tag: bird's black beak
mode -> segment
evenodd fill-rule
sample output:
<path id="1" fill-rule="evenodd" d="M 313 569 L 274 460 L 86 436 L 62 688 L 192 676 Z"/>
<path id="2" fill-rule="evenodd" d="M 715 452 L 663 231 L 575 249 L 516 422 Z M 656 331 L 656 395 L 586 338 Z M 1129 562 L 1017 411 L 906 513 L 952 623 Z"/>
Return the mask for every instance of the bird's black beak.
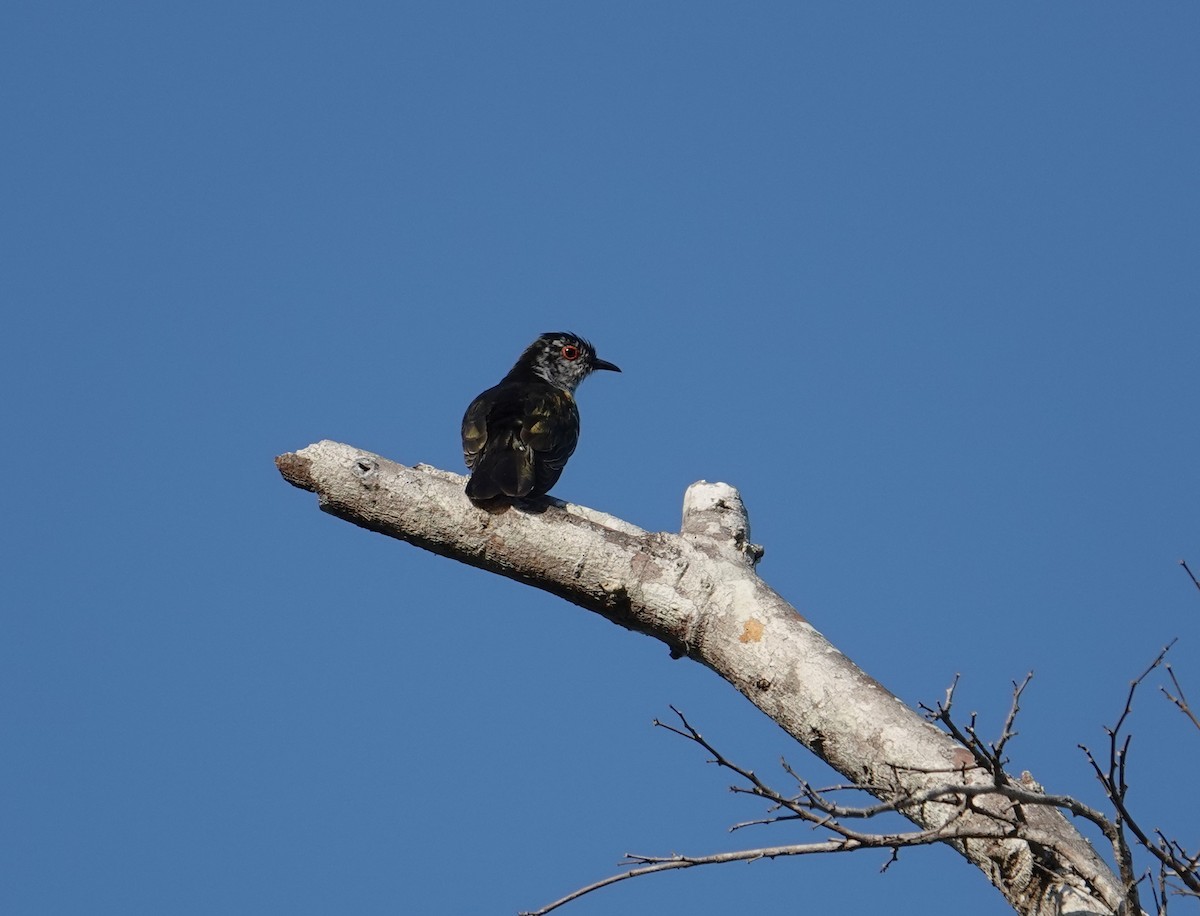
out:
<path id="1" fill-rule="evenodd" d="M 617 372 L 621 372 L 621 369 L 616 365 L 610 362 L 597 358 L 593 358 L 591 369 L 596 370 L 608 370 Z"/>

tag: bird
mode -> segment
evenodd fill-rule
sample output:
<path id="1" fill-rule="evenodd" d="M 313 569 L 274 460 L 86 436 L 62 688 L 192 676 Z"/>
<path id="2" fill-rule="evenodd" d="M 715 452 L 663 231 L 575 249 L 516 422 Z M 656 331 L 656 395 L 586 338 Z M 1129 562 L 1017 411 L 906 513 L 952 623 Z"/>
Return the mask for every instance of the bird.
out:
<path id="1" fill-rule="evenodd" d="M 465 412 L 462 424 L 462 441 L 465 463 L 471 471 L 465 494 L 476 503 L 502 496 L 522 498 L 545 495 L 555 484 L 578 442 L 580 423 L 574 392 L 582 381 L 595 370 L 621 371 L 617 365 L 597 357 L 594 346 L 576 334 L 565 332 L 545 332 L 529 345 L 501 381 L 476 397 Z"/>

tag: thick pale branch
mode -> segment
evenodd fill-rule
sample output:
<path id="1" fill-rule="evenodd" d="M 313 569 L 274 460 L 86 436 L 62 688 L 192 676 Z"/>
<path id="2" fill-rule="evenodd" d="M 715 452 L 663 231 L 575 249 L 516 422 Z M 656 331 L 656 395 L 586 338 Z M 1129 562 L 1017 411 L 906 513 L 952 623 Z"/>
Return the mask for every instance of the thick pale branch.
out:
<path id="1" fill-rule="evenodd" d="M 551 592 L 627 628 L 662 640 L 676 657 L 687 656 L 717 672 L 795 738 L 837 770 L 887 803 L 910 798 L 949 781 L 970 785 L 993 783 L 972 754 L 900 701 L 841 654 L 794 609 L 757 576 L 754 566 L 763 551 L 750 542 L 749 522 L 737 491 L 725 484 L 696 483 L 687 492 L 681 533 L 649 532 L 602 513 L 548 499 L 484 510 L 466 500 L 462 476 L 424 466 L 406 467 L 342 444 L 324 441 L 276 459 L 287 481 L 318 494 L 321 509 L 355 524 Z M 924 830 L 937 830 L 953 818 L 964 835 L 985 837 L 951 843 L 998 887 L 1018 912 L 1032 914 L 1110 914 L 1118 911 L 1123 897 L 1119 882 L 1070 823 L 1056 810 L 1032 808 L 1026 829 L 1037 841 L 994 838 L 996 817 L 1006 817 L 1009 802 L 996 798 L 964 813 L 959 800 L 937 796 L 904 812 Z"/>

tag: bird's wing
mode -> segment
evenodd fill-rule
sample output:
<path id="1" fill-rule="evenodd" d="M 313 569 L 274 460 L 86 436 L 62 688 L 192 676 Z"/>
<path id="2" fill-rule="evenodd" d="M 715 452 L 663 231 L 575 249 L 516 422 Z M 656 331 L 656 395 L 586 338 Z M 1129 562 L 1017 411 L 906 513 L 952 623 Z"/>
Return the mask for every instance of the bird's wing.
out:
<path id="1" fill-rule="evenodd" d="M 538 454 L 540 460 L 554 470 L 561 470 L 575 449 L 579 435 L 579 414 L 574 399 L 567 393 L 558 388 L 547 387 L 529 394 L 525 400 L 520 433 L 521 440 Z"/>
<path id="2" fill-rule="evenodd" d="M 495 389 L 490 389 L 477 397 L 469 406 L 462 421 L 462 443 L 465 463 L 469 469 L 473 469 L 476 461 L 488 438 L 487 422 L 489 408 L 491 401 L 490 394 Z"/>

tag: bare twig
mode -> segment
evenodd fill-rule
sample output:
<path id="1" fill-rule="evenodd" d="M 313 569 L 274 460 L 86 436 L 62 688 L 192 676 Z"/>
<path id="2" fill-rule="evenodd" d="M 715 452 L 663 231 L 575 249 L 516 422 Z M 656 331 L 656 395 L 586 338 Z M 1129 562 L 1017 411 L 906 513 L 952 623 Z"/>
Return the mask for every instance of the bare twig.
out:
<path id="1" fill-rule="evenodd" d="M 1093 771 L 1110 801 L 1116 816 L 1111 830 L 1105 832 L 1113 847 L 1122 879 L 1126 886 L 1131 906 L 1138 907 L 1138 879 L 1134 871 L 1132 849 L 1126 833 L 1132 834 L 1138 845 L 1155 857 L 1167 874 L 1159 877 L 1161 886 L 1166 890 L 1169 878 L 1179 881 L 1188 893 L 1200 893 L 1200 874 L 1197 870 L 1198 856 L 1189 855 L 1178 842 L 1168 840 L 1159 832 L 1156 840 L 1152 839 L 1131 814 L 1126 801 L 1129 788 L 1127 776 L 1129 755 L 1132 736 L 1122 732 L 1131 713 L 1137 689 L 1157 667 L 1164 665 L 1166 655 L 1177 640 L 1171 640 L 1140 675 L 1131 682 L 1124 707 L 1115 726 L 1104 728 L 1110 740 L 1107 767 L 1101 766 L 1087 747 L 1080 745 Z M 1160 904 L 1160 913 L 1166 907 Z"/>
<path id="2" fill-rule="evenodd" d="M 855 848 L 842 841 L 831 840 L 822 842 L 789 846 L 781 846 L 692 857 L 680 855 L 660 858 L 627 854 L 622 865 L 645 864 L 613 875 L 576 890 L 565 896 L 537 910 L 524 911 L 518 916 L 542 916 L 572 901 L 592 892 L 627 879 L 664 871 L 688 868 L 699 865 L 722 864 L 740 861 L 753 861 L 765 858 L 843 851 Z"/>
<path id="3" fill-rule="evenodd" d="M 1007 742 L 1019 734 L 1015 729 L 1015 721 L 1020 709 L 1020 699 L 1025 689 L 1033 678 L 1033 672 L 1029 671 L 1020 684 L 1013 682 L 1013 692 L 1010 710 L 1005 720 L 1001 736 L 992 747 L 992 755 L 995 761 L 1000 764 L 1007 764 L 1008 760 L 1002 756 Z"/>
<path id="4" fill-rule="evenodd" d="M 975 760 L 976 766 L 990 774 L 996 787 L 1012 782 L 1004 769 L 1009 760 L 1004 755 L 1005 747 L 1018 733 L 1015 729 L 1015 722 L 1020 710 L 1020 698 L 1034 675 L 1030 671 L 1020 683 L 1013 682 L 1012 701 L 1000 737 L 994 742 L 989 742 L 981 738 L 976 727 L 976 715 L 972 713 L 967 724 L 961 728 L 952 717 L 953 695 L 961 676 L 957 675 L 946 693 L 946 699 L 933 708 L 921 703 L 921 708 L 931 720 L 941 723 L 952 737 L 971 753 Z"/>
<path id="5" fill-rule="evenodd" d="M 1200 590 L 1200 580 L 1198 580 L 1196 576 L 1191 570 L 1186 561 L 1181 559 L 1179 562 L 1180 564 L 1188 575 L 1195 586 Z"/>
<path id="6" fill-rule="evenodd" d="M 1175 674 L 1172 666 L 1168 662 L 1164 666 L 1176 691 L 1174 695 L 1165 688 L 1160 686 L 1162 692 L 1179 710 L 1185 714 L 1196 727 L 1200 730 L 1200 719 L 1192 709 Z"/>
<path id="7" fill-rule="evenodd" d="M 950 802 L 958 808 L 940 827 L 905 835 L 905 845 L 912 845 L 916 836 L 922 843 L 961 838 L 962 833 L 950 829 L 969 806 L 969 800 L 984 794 L 996 794 L 990 786 L 947 785 L 903 795 L 895 800 L 860 807 L 837 804 L 827 797 L 828 790 L 818 790 L 799 777 L 784 763 L 785 770 L 797 780 L 801 793 L 791 797 L 783 795 L 765 783 L 753 772 L 730 761 L 694 728 L 680 711 L 672 706 L 672 710 L 680 720 L 682 729 L 656 720 L 654 724 L 697 744 L 711 754 L 711 762 L 736 773 L 748 783 L 748 787 L 731 786 L 731 791 L 763 798 L 772 804 L 771 810 L 788 810 L 791 814 L 735 825 L 735 829 L 757 823 L 770 823 L 782 820 L 800 820 L 831 831 L 843 839 L 864 847 L 892 846 L 892 842 L 881 835 L 857 831 L 841 823 L 841 819 L 866 819 L 888 812 L 901 813 L 931 801 Z M 977 832 L 982 837 L 1005 837 L 1008 830 L 992 828 Z M 832 791 L 865 790 L 865 786 L 832 786 Z"/>

